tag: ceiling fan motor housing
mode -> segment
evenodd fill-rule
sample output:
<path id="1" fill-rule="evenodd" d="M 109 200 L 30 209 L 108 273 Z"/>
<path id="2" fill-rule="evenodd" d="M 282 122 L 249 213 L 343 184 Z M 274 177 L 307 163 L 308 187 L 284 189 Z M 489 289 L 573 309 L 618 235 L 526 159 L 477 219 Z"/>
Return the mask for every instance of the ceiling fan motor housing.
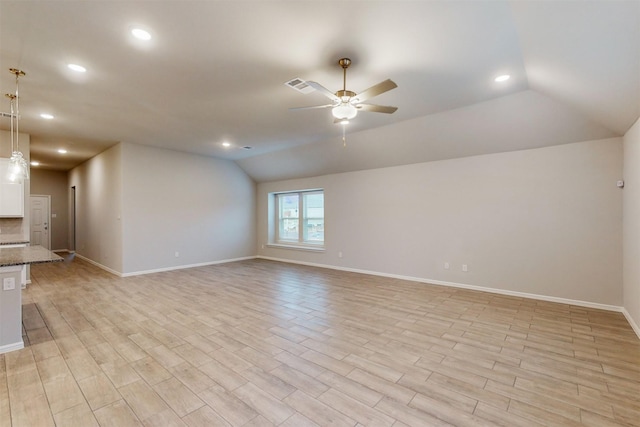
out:
<path id="1" fill-rule="evenodd" d="M 334 94 L 342 100 L 342 102 L 347 102 L 353 97 L 357 94 L 356 93 L 352 91 L 346 90 L 339 90 Z"/>

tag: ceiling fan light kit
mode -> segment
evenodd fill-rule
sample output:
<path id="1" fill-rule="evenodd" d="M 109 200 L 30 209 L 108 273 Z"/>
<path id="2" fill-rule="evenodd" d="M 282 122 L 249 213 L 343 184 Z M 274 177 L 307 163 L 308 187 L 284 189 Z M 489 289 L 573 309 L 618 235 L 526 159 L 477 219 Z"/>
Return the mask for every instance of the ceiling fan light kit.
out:
<path id="1" fill-rule="evenodd" d="M 379 95 L 397 87 L 397 86 L 392 80 L 388 79 L 369 88 L 359 94 L 346 88 L 346 76 L 347 70 L 352 62 L 349 58 L 342 58 L 337 62 L 343 68 L 343 88 L 334 93 L 323 86 L 316 82 L 310 81 L 305 82 L 298 78 L 286 83 L 284 83 L 299 91 L 300 82 L 304 83 L 304 88 L 310 87 L 321 93 L 333 102 L 330 104 L 316 106 L 293 108 L 291 110 L 331 108 L 335 123 L 347 124 L 352 119 L 356 117 L 359 111 L 376 112 L 390 114 L 394 113 L 397 109 L 397 107 L 375 105 L 373 104 L 364 104 L 363 102 L 375 96 Z"/>
<path id="2" fill-rule="evenodd" d="M 344 102 L 332 108 L 332 114 L 335 118 L 343 120 L 349 120 L 353 118 L 357 115 L 357 108 L 347 102 Z"/>

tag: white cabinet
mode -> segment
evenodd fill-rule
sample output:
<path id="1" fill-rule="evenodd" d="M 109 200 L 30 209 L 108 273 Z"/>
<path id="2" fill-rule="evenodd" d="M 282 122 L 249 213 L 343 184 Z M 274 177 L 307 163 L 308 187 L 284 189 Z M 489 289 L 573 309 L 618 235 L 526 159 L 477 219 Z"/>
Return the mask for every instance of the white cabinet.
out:
<path id="1" fill-rule="evenodd" d="M 9 163 L 9 159 L 4 158 L 0 158 L 0 217 L 24 217 L 24 183 L 12 183 L 7 180 L 7 171 Z"/>

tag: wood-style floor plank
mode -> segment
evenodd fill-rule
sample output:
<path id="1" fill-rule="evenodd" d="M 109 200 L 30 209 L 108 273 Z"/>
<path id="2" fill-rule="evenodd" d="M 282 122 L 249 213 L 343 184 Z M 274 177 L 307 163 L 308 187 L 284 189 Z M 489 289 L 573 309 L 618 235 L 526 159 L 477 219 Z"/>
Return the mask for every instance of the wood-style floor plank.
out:
<path id="1" fill-rule="evenodd" d="M 0 355 L 0 427 L 45 426 L 286 426 L 479 426 L 634 426 L 640 419 L 640 341 L 620 313 L 380 277 L 260 260 L 253 260 L 124 278 L 114 276 L 69 255 L 64 263 L 32 266 L 32 282 L 23 293 L 24 349 Z"/>

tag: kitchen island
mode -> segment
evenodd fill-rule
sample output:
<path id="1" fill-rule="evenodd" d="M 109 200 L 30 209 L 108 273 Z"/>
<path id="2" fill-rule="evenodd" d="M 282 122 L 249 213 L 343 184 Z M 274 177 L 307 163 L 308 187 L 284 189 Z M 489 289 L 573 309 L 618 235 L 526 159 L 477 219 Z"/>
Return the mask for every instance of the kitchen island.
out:
<path id="1" fill-rule="evenodd" d="M 4 233 L 0 235 L 0 248 L 26 247 L 29 243 L 29 239 L 22 234 L 8 234 Z M 26 289 L 27 279 L 27 269 L 26 267 L 22 269 L 22 275 L 20 283 L 22 289 Z"/>
<path id="2" fill-rule="evenodd" d="M 22 337 L 22 307 L 21 288 L 26 265 L 38 263 L 60 262 L 64 259 L 41 246 L 23 246 L 29 241 L 10 239 L 3 239 L 0 250 L 0 354 L 23 348 L 24 344 Z"/>

